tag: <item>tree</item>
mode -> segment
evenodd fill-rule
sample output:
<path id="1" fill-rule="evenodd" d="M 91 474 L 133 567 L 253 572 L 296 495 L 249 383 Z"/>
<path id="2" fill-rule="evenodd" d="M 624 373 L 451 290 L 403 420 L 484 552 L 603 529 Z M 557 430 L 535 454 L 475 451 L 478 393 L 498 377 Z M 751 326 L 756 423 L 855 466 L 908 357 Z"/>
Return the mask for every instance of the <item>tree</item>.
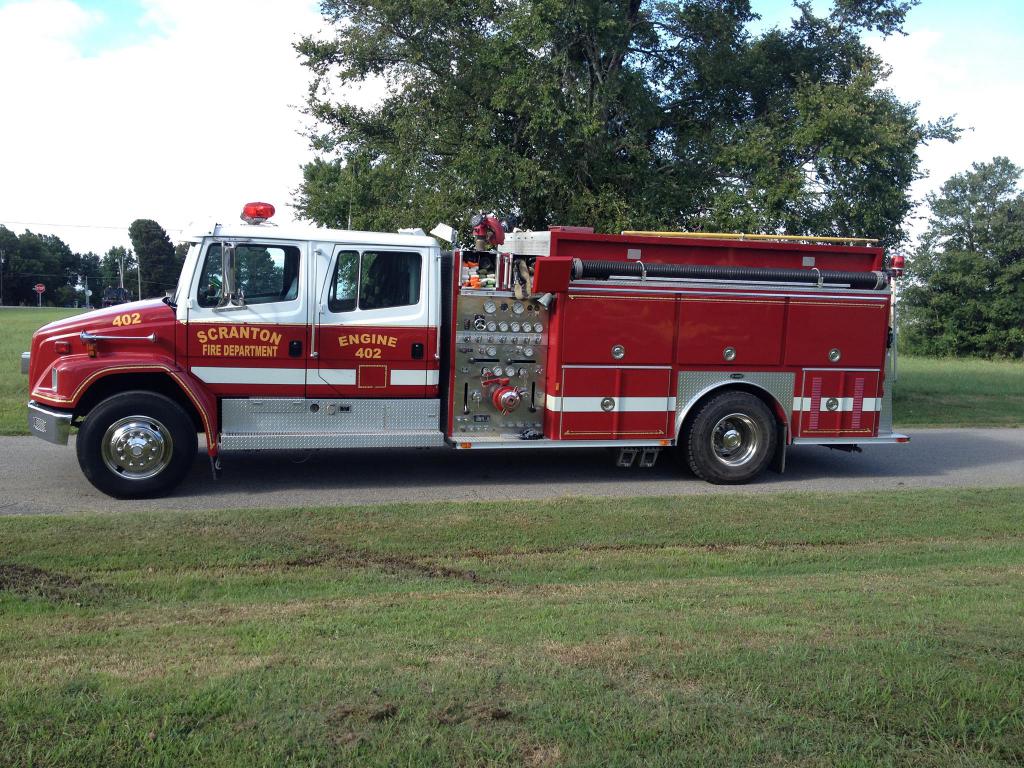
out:
<path id="1" fill-rule="evenodd" d="M 0 292 L 0 304 L 7 305 L 14 303 L 15 287 L 12 282 L 13 272 L 12 266 L 18 252 L 18 236 L 4 225 L 0 225 Z"/>
<path id="2" fill-rule="evenodd" d="M 879 237 L 889 246 L 904 239 L 901 222 L 912 206 L 908 186 L 920 175 L 917 148 L 925 141 L 957 137 L 949 119 L 922 126 L 914 108 L 880 87 L 887 70 L 858 36 L 868 30 L 897 33 L 915 0 L 838 0 L 828 16 L 814 16 L 810 3 L 798 2 L 799 18 L 788 28 L 753 34 L 750 0 L 688 0 L 679 4 L 646 0 L 537 0 L 509 5 L 486 0 L 454 0 L 446 3 L 400 0 L 326 0 L 321 7 L 336 31 L 332 40 L 305 38 L 297 47 L 313 76 L 307 106 L 317 125 L 310 139 L 319 156 L 306 166 L 296 202 L 300 214 L 324 224 L 381 230 L 445 220 L 465 231 L 468 217 L 479 207 L 520 214 L 523 225 L 537 230 L 553 223 L 592 224 L 600 230 L 674 227 Z M 390 90 L 378 107 L 360 107 L 335 99 L 335 85 L 350 89 L 381 78 Z"/>
<path id="3" fill-rule="evenodd" d="M 175 249 L 166 232 L 156 221 L 148 219 L 137 219 L 129 226 L 129 234 L 137 261 L 136 270 L 140 262 L 143 273 L 142 289 L 145 296 L 161 296 L 176 286 L 183 260 L 179 260 Z"/>
<path id="4" fill-rule="evenodd" d="M 58 237 L 51 235 L 40 235 L 27 231 L 12 238 L 13 233 L 5 228 L 0 228 L 0 245 L 5 253 L 4 277 L 3 284 L 5 304 L 36 304 L 37 297 L 32 287 L 41 281 L 47 288 L 42 300 L 42 304 L 71 305 L 78 299 L 77 291 L 78 277 L 78 256 Z"/>
<path id="5" fill-rule="evenodd" d="M 1024 351 L 1024 194 L 1018 190 L 1023 170 L 1004 157 L 995 157 L 991 163 L 974 163 L 970 171 L 955 175 L 944 183 L 939 193 L 928 197 L 931 213 L 928 228 L 907 270 L 911 283 L 904 291 L 901 303 L 905 348 L 912 353 L 941 355 L 1020 356 Z"/>

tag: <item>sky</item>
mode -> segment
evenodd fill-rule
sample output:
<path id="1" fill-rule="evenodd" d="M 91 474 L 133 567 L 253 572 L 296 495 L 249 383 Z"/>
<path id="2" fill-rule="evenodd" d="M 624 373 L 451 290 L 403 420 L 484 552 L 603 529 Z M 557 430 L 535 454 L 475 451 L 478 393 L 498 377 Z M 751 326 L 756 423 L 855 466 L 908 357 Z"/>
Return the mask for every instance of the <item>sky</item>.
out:
<path id="1" fill-rule="evenodd" d="M 295 220 L 290 204 L 301 181 L 301 166 L 313 157 L 304 134 L 309 124 L 301 109 L 310 77 L 291 46 L 304 35 L 330 32 L 315 3 L 307 0 L 0 0 L 0 222 L 13 230 L 59 235 L 74 251 L 103 253 L 113 245 L 129 245 L 127 226 L 136 218 L 155 218 L 176 241 L 195 224 L 235 221 L 245 201 L 262 200 L 276 205 L 278 222 Z M 887 84 L 902 100 L 917 102 L 923 122 L 951 114 L 966 132 L 957 144 L 936 143 L 920 150 L 927 178 L 912 188 L 919 201 L 951 175 L 1002 154 L 1024 167 L 1024 4 L 1019 0 L 925 0 L 907 16 L 906 35 L 868 40 L 894 70 Z M 752 0 L 764 26 L 785 25 L 794 13 L 789 0 Z M 367 104 L 376 96 L 370 88 L 352 95 Z M 815 0 L 816 9 L 827 7 L 827 0 Z M 921 218 L 911 228 L 920 232 Z"/>

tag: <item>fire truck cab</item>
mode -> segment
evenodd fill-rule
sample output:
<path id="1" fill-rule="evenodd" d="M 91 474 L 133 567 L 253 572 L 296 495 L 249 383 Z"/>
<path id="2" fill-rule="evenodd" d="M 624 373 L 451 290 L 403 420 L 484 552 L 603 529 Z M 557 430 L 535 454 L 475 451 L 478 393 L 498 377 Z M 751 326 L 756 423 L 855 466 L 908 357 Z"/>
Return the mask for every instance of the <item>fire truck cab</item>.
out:
<path id="1" fill-rule="evenodd" d="M 173 296 L 107 308 L 49 324 L 38 331 L 22 364 L 30 379 L 29 428 L 36 436 L 65 445 L 72 425 L 79 428 L 75 449 L 84 474 L 98 489 L 117 497 L 163 494 L 178 483 L 193 463 L 200 431 L 216 473 L 222 451 L 452 446 L 461 450 L 607 446 L 618 449 L 618 465 L 652 466 L 662 449 L 675 448 L 697 476 L 715 483 L 747 483 L 770 466 L 782 471 L 788 444 L 812 443 L 843 447 L 909 439 L 892 431 L 889 371 L 892 365 L 891 280 L 898 270 L 880 250 L 864 242 L 654 233 L 596 234 L 585 228 L 555 227 L 548 231 L 503 233 L 492 223 L 473 249 L 449 252 L 423 232 L 394 234 L 271 225 L 272 205 L 248 204 L 241 225 L 214 226 L 195 237 Z"/>

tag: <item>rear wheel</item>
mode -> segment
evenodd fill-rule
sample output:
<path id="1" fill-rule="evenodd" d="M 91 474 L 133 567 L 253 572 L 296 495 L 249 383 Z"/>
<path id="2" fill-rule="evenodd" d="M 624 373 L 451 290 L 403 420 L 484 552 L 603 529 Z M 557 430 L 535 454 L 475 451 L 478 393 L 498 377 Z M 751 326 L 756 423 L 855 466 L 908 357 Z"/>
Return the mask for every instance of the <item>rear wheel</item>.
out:
<path id="1" fill-rule="evenodd" d="M 776 445 L 776 421 L 770 410 L 759 398 L 746 392 L 732 391 L 716 396 L 703 405 L 691 423 L 686 440 L 688 463 L 695 474 L 708 482 L 719 484 L 736 484 L 748 482 L 761 474 L 770 462 Z"/>
<path id="2" fill-rule="evenodd" d="M 194 462 L 197 446 L 197 434 L 191 418 L 178 404 L 165 396 L 149 392 L 133 391 L 116 395 L 103 401 L 89 413 L 79 431 L 76 450 L 80 466 L 87 479 L 100 491 L 119 498 L 142 498 L 166 493 L 181 481 Z"/>

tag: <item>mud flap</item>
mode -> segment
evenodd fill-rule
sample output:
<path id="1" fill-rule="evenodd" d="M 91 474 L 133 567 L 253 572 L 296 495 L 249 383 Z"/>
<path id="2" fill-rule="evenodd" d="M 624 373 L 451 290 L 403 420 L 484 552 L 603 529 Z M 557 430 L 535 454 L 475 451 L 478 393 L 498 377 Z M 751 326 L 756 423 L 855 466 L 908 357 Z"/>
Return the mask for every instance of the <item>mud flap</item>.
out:
<path id="1" fill-rule="evenodd" d="M 787 447 L 787 429 L 785 425 L 780 424 L 776 434 L 776 448 L 770 466 L 772 470 L 779 474 L 783 474 L 785 470 Z"/>

